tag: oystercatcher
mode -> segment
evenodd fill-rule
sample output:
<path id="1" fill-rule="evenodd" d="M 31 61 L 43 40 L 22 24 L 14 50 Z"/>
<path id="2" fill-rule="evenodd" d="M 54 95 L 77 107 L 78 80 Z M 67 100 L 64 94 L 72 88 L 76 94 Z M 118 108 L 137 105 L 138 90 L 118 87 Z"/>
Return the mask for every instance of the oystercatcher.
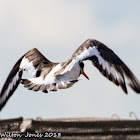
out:
<path id="1" fill-rule="evenodd" d="M 116 85 L 121 87 L 125 93 L 127 93 L 126 82 L 136 93 L 140 93 L 140 83 L 133 73 L 131 71 L 126 65 L 112 50 L 102 43 L 94 39 L 88 39 L 74 52 L 72 56 L 68 61 L 60 63 L 54 63 L 49 60 L 46 58 L 35 48 L 31 50 L 21 57 L 18 61 L 14 66 L 9 75 L 1 91 L 0 96 L 0 111 L 6 103 L 10 97 L 14 92 L 20 83 L 24 84 L 24 87 L 28 88 L 30 90 L 37 91 L 41 91 L 46 93 L 49 91 L 56 91 L 59 89 L 63 89 L 71 87 L 74 83 L 78 82 L 78 77 L 82 74 L 88 79 L 89 79 L 87 75 L 85 74 L 84 69 L 84 65 L 83 61 L 88 60 L 90 60 L 93 64 L 101 73 L 102 74 Z M 22 75 L 23 71 L 25 71 L 30 72 L 28 73 L 34 77 L 27 79 L 22 79 Z"/>

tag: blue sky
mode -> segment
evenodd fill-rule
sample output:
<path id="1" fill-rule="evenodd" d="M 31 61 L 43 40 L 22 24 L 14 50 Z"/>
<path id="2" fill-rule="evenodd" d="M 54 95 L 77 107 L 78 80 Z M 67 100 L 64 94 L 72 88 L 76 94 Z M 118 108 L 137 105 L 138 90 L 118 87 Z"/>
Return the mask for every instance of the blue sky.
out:
<path id="1" fill-rule="evenodd" d="M 50 61 L 59 62 L 67 61 L 72 54 L 86 39 L 91 38 L 97 39 L 105 44 L 118 54 L 123 61 L 127 64 L 140 81 L 140 64 L 139 62 L 140 58 L 139 54 L 140 50 L 140 20 L 139 16 L 140 12 L 140 0 L 119 0 L 115 1 L 109 0 L 51 0 L 12 0 L 0 0 L 0 62 L 1 66 L 0 73 L 0 87 L 1 89 L 11 69 L 18 59 L 25 53 L 31 49 L 37 47 Z M 129 87 L 128 90 L 129 94 L 125 95 L 121 89 L 117 87 L 105 78 L 94 68 L 90 62 L 85 62 L 86 67 L 85 70 L 91 81 L 86 80 L 82 75 L 79 79 L 82 79 L 71 88 L 53 93 L 45 94 L 41 92 L 35 92 L 29 91 L 20 85 L 14 94 L 10 99 L 0 114 L 0 118 L 9 118 L 22 116 L 25 118 L 35 118 L 38 116 L 44 118 L 82 117 L 106 117 L 110 118 L 113 114 L 117 114 L 122 118 L 129 118 L 129 112 L 134 111 L 140 118 L 140 112 L 139 108 L 140 102 L 140 95 L 135 94 Z"/>

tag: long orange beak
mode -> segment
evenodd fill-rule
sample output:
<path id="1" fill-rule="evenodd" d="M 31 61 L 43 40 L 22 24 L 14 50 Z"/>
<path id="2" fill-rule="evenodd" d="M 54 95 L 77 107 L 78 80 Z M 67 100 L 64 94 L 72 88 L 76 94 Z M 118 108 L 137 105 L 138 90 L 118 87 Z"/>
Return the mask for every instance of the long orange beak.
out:
<path id="1" fill-rule="evenodd" d="M 88 76 L 84 73 L 86 72 L 81 73 L 89 80 Z"/>

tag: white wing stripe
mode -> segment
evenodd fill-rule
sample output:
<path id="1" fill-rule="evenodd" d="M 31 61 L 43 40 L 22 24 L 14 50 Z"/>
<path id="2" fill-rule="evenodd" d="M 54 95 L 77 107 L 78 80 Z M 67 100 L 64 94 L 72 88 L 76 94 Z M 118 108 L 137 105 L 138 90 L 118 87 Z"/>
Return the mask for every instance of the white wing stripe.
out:
<path id="1" fill-rule="evenodd" d="M 115 69 L 110 63 L 103 59 L 101 55 L 100 54 L 100 53 L 97 48 L 98 48 L 98 46 L 94 46 L 94 47 L 84 48 L 84 51 L 82 53 L 72 60 L 72 61 L 64 70 L 61 74 L 67 73 L 66 72 L 71 70 L 74 66 L 79 60 L 79 62 L 89 57 L 90 58 L 92 56 L 96 56 L 98 59 L 100 66 L 101 64 L 104 71 L 106 69 L 109 75 L 112 74 L 115 79 L 116 81 L 116 79 L 118 80 L 120 79 L 123 83 L 124 81 L 124 80 L 121 74 L 115 70 Z"/>
<path id="2" fill-rule="evenodd" d="M 105 61 L 106 68 L 108 72 L 109 75 L 110 73 L 110 69 L 107 61 Z"/>
<path id="3" fill-rule="evenodd" d="M 47 78 L 54 76 L 55 72 L 56 72 L 62 68 L 62 63 L 61 63 L 57 65 L 48 73 L 48 74 L 45 79 L 49 79 Z"/>
<path id="4" fill-rule="evenodd" d="M 67 73 L 66 72 L 71 70 L 74 65 L 79 61 L 82 61 L 87 58 L 94 55 L 99 56 L 99 53 L 97 49 L 96 50 L 96 46 L 92 47 L 87 48 L 89 49 L 85 48 L 84 47 L 84 51 L 82 53 L 72 60 L 72 62 L 67 66 L 66 67 L 62 73 L 61 74 Z"/>
<path id="5" fill-rule="evenodd" d="M 19 72 L 17 72 L 17 73 L 13 79 L 13 85 L 16 85 L 16 83 L 19 78 Z"/>
<path id="6" fill-rule="evenodd" d="M 32 74 L 30 75 L 34 76 L 36 75 L 36 70 L 34 66 L 33 65 L 32 60 L 30 63 L 29 61 L 25 56 L 22 60 L 21 65 L 20 63 L 20 68 L 23 69 L 24 69 L 30 73 L 28 74 Z"/>
<path id="7" fill-rule="evenodd" d="M 19 72 L 17 72 L 17 73 L 13 78 L 11 82 L 8 86 L 7 91 L 6 89 L 5 94 L 3 94 L 1 101 L 2 99 L 2 102 L 9 96 L 10 90 L 11 92 L 14 86 L 15 86 L 17 81 L 18 81 L 19 77 Z"/>
<path id="8" fill-rule="evenodd" d="M 111 73 L 115 79 L 116 80 L 117 79 L 115 71 L 115 70 L 112 66 L 110 67 Z"/>
<path id="9" fill-rule="evenodd" d="M 124 80 L 120 73 L 115 70 L 114 71 L 116 74 L 117 79 L 119 82 L 119 78 L 123 83 L 124 81 Z"/>
<path id="10" fill-rule="evenodd" d="M 36 77 L 38 78 L 33 78 L 27 79 L 33 83 L 41 85 L 45 83 L 44 82 L 42 77 Z"/>
<path id="11" fill-rule="evenodd" d="M 98 54 L 98 56 L 95 56 L 98 58 L 100 66 L 101 64 L 103 68 L 104 71 L 105 69 L 106 65 L 105 67 L 105 62 L 102 57 Z"/>
<path id="12" fill-rule="evenodd" d="M 111 66 L 111 72 L 116 80 L 120 80 L 119 79 L 123 82 L 124 82 L 124 80 L 121 74 L 116 70 L 114 66 Z M 113 70 L 112 71 L 112 69 L 113 69 Z"/>
<path id="13" fill-rule="evenodd" d="M 41 85 L 45 84 L 46 85 L 51 84 L 56 82 L 55 79 L 56 81 L 56 76 L 55 78 L 54 73 L 60 69 L 61 69 L 62 66 L 61 63 L 57 65 L 56 64 L 55 68 L 53 68 L 50 72 L 45 78 L 45 79 L 41 78 L 43 77 L 31 78 L 28 80 L 31 81 L 33 83 Z"/>

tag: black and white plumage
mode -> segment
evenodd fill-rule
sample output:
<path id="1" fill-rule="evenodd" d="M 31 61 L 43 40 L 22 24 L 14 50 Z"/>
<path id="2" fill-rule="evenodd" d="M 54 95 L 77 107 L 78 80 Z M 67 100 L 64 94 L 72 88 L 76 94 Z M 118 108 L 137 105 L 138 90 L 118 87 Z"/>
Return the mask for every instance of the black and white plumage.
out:
<path id="1" fill-rule="evenodd" d="M 59 89 L 63 89 L 71 87 L 72 85 L 78 81 L 78 77 L 82 74 L 88 79 L 87 75 L 84 72 L 84 65 L 83 61 L 88 60 L 92 61 L 93 65 L 107 78 L 115 84 L 121 87 L 125 93 L 127 93 L 126 82 L 136 93 L 140 93 L 140 83 L 133 73 L 131 71 L 117 55 L 110 49 L 107 46 L 100 42 L 96 40 L 92 39 L 88 39 L 75 51 L 70 59 L 66 62 L 58 63 L 54 63 L 50 61 L 46 58 L 35 48 L 26 53 L 25 55 L 20 58 L 11 71 L 1 91 L 0 96 L 0 111 L 6 103 L 7 101 L 14 92 L 20 83 L 24 84 L 24 87 L 28 88 L 29 90 L 38 91 L 42 91 L 46 93 L 49 91 L 56 91 Z M 32 78 L 26 79 L 22 79 L 22 74 L 24 70 L 28 72 L 30 72 L 28 73 L 34 77 Z"/>

